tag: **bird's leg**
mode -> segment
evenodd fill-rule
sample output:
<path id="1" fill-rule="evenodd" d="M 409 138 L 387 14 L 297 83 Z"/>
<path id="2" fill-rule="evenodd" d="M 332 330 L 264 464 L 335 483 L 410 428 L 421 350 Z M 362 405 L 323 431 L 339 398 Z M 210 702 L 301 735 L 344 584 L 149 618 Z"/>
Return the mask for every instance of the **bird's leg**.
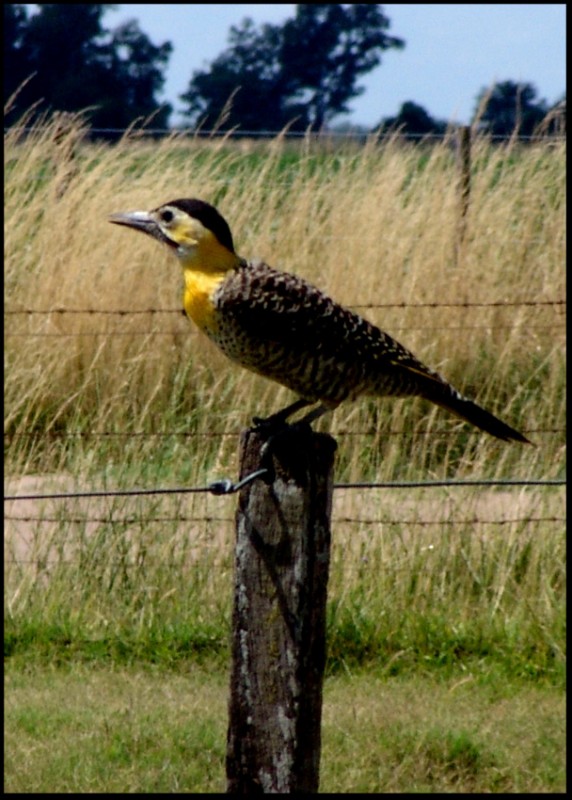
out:
<path id="1" fill-rule="evenodd" d="M 269 434 L 267 439 L 261 450 L 260 468 L 266 469 L 267 473 L 262 479 L 266 483 L 271 484 L 274 479 L 274 470 L 272 460 L 273 450 L 278 440 L 290 431 L 306 425 L 308 432 L 311 431 L 310 424 L 332 408 L 322 404 L 320 404 L 295 423 L 288 425 L 286 421 L 289 416 L 302 408 L 311 404 L 311 402 L 300 399 L 275 414 L 263 419 L 256 416 L 253 420 L 258 429 L 265 429 Z"/>
<path id="2" fill-rule="evenodd" d="M 272 460 L 272 455 L 273 449 L 278 439 L 286 433 L 289 429 L 287 422 L 288 417 L 297 411 L 311 404 L 311 402 L 301 398 L 293 403 L 266 418 L 254 417 L 253 422 L 257 429 L 265 432 L 268 437 L 261 450 L 261 454 L 260 467 L 267 470 L 267 475 L 263 479 L 265 483 L 270 484 L 274 481 L 274 470 Z"/>
<path id="3" fill-rule="evenodd" d="M 266 428 L 270 429 L 283 426 L 288 418 L 297 411 L 311 404 L 310 401 L 301 398 L 279 411 L 265 418 L 257 417 L 253 417 L 253 422 L 256 427 L 261 428 Z"/>
<path id="4" fill-rule="evenodd" d="M 317 407 L 310 411 L 299 420 L 297 424 L 310 424 L 314 421 L 320 417 L 325 413 L 333 409 L 323 404 L 317 405 Z"/>

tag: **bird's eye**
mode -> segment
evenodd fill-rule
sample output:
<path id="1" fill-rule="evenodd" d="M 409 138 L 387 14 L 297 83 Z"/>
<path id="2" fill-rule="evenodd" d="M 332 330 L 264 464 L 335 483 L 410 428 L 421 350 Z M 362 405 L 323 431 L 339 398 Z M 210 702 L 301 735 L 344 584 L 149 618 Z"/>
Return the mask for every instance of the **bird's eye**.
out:
<path id="1" fill-rule="evenodd" d="M 173 211 L 169 210 L 165 210 L 161 212 L 161 219 L 164 223 L 168 224 L 172 222 L 174 217 Z"/>

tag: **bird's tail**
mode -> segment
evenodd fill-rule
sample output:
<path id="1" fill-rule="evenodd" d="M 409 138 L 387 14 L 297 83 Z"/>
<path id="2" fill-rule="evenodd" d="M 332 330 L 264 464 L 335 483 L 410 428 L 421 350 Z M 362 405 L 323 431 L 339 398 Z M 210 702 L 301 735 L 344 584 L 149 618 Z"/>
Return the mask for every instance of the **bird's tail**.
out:
<path id="1" fill-rule="evenodd" d="M 404 355 L 398 364 L 394 362 L 395 377 L 394 382 L 394 390 L 388 393 L 404 396 L 411 395 L 421 396 L 453 413 L 486 432 L 502 440 L 532 444 L 525 436 L 474 402 L 465 397 L 446 381 L 437 373 L 413 359 L 407 359 Z"/>
<path id="2" fill-rule="evenodd" d="M 531 444 L 530 440 L 522 434 L 477 404 L 452 390 L 450 398 L 434 399 L 435 403 L 452 412 L 486 432 L 502 440 L 509 441 L 516 441 Z"/>

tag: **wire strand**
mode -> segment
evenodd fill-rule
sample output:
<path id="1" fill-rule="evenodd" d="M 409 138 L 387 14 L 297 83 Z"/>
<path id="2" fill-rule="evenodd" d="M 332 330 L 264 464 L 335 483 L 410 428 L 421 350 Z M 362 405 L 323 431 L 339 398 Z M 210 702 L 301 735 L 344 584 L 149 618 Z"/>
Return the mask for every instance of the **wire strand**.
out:
<path id="1" fill-rule="evenodd" d="M 237 484 L 232 484 L 229 479 L 222 479 L 204 487 L 187 487 L 102 491 L 44 494 L 4 495 L 4 502 L 10 502 L 28 500 L 54 500 L 105 497 L 123 497 L 198 493 L 227 494 L 242 487 L 247 479 L 244 479 Z M 459 480 L 452 479 L 448 480 L 414 481 L 392 481 L 372 483 L 334 483 L 333 488 L 337 490 L 356 489 L 374 489 L 387 488 L 391 489 L 414 488 L 500 486 L 564 486 L 567 482 L 563 479 L 495 479 Z M 268 470 L 258 470 L 247 478 L 254 480 L 252 476 L 259 477 Z M 234 487 L 221 492 L 222 485 Z"/>
<path id="2" fill-rule="evenodd" d="M 352 308 L 368 309 L 415 308 L 465 308 L 532 307 L 558 306 L 567 304 L 566 299 L 539 300 L 472 302 L 426 302 L 412 303 L 408 302 L 349 304 Z M 74 315 L 87 314 L 115 315 L 120 316 L 154 314 L 173 314 L 182 315 L 182 308 L 111 309 L 55 307 L 51 309 L 36 309 L 32 308 L 16 309 L 5 309 L 4 314 L 9 315 L 31 315 L 70 314 Z"/>
<path id="3" fill-rule="evenodd" d="M 4 515 L 4 521 L 49 524 L 59 523 L 74 524 L 101 524 L 124 525 L 156 523 L 234 523 L 234 517 L 199 516 L 145 517 L 130 516 L 110 519 L 109 517 L 55 517 L 21 516 Z M 398 526 L 396 525 L 416 526 L 453 525 L 498 525 L 527 523 L 566 522 L 566 517 L 527 517 L 504 519 L 446 519 L 428 520 L 406 519 L 384 519 L 339 517 L 332 513 L 332 523 Z M 27 532 L 15 531 L 24 535 Z"/>

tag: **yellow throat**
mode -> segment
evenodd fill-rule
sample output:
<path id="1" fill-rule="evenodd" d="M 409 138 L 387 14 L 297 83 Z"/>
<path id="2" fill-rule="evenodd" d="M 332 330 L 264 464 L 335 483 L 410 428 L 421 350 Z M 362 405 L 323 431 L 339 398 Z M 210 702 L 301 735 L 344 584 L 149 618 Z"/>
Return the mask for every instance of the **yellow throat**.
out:
<path id="1" fill-rule="evenodd" d="M 196 247 L 180 256 L 183 268 L 185 285 L 184 296 L 184 307 L 187 314 L 201 330 L 207 333 L 217 331 L 216 311 L 213 301 L 213 294 L 224 280 L 226 276 L 237 264 L 239 260 L 236 254 L 231 252 L 221 245 L 214 236 L 208 232 L 196 243 Z"/>
<path id="2" fill-rule="evenodd" d="M 207 333 L 216 330 L 217 326 L 213 294 L 226 276 L 227 270 L 214 272 L 210 271 L 201 271 L 184 266 L 184 279 L 185 283 L 184 298 L 184 308 L 186 313 L 200 329 Z"/>

